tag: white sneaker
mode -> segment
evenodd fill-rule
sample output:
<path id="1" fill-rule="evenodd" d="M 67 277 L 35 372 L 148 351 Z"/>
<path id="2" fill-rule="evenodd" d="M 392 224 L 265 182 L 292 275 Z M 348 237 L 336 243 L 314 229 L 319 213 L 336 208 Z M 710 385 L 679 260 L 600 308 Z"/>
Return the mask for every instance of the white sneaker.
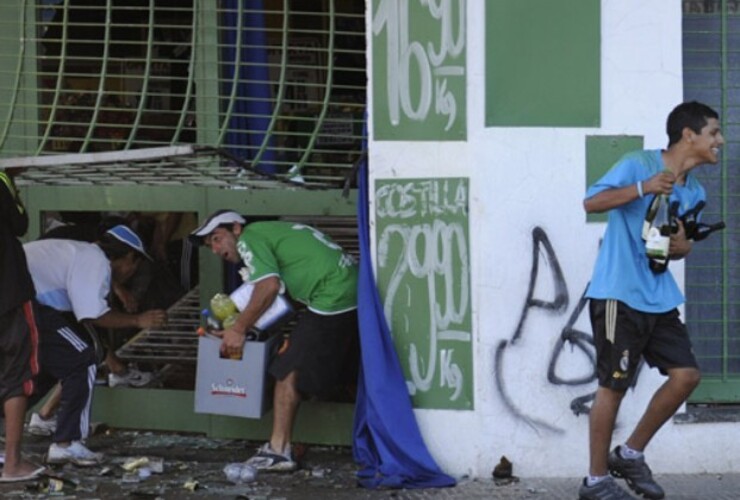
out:
<path id="1" fill-rule="evenodd" d="M 153 374 L 150 372 L 144 372 L 134 368 L 128 368 L 126 372 L 120 375 L 111 372 L 108 377 L 108 383 L 109 387 L 124 386 L 142 387 L 148 384 L 153 378 Z"/>
<path id="2" fill-rule="evenodd" d="M 282 453 L 278 453 L 272 449 L 268 441 L 258 449 L 257 453 L 245 462 L 245 465 L 253 467 L 259 471 L 284 472 L 290 472 L 294 471 L 298 468 L 298 464 L 293 458 L 290 445 L 287 445 L 287 449 Z"/>
<path id="3" fill-rule="evenodd" d="M 37 413 L 33 413 L 27 428 L 27 431 L 31 434 L 37 436 L 51 436 L 56 430 L 57 424 L 56 415 L 50 418 L 45 420 Z"/>
<path id="4" fill-rule="evenodd" d="M 52 443 L 49 448 L 47 455 L 47 463 L 52 464 L 59 464 L 72 463 L 79 466 L 92 466 L 100 464 L 104 459 L 103 454 L 93 452 L 87 448 L 79 441 L 73 441 L 69 446 L 63 447 L 56 443 Z"/>

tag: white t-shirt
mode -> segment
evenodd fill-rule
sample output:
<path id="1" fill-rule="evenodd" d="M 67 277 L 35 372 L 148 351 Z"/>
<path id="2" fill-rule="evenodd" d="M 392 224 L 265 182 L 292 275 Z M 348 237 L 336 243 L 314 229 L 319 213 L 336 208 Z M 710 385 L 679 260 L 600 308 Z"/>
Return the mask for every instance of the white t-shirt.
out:
<path id="1" fill-rule="evenodd" d="M 78 320 L 98 318 L 110 310 L 106 299 L 110 291 L 111 277 L 111 265 L 103 251 L 96 244 L 60 239 L 45 239 L 24 244 L 29 269 L 36 291 L 38 303 L 49 306 L 59 311 L 72 311 Z"/>

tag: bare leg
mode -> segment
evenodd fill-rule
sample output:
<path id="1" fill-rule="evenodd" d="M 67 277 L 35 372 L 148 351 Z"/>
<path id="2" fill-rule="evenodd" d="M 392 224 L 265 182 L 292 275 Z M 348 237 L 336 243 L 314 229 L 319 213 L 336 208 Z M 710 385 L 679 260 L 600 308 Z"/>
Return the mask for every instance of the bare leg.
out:
<path id="1" fill-rule="evenodd" d="M 29 474 L 38 468 L 21 457 L 21 444 L 23 428 L 23 422 L 25 415 L 27 404 L 27 399 L 24 395 L 5 400 L 3 407 L 5 415 L 5 464 L 2 473 L 2 477 L 10 477 L 23 476 Z"/>
<path id="2" fill-rule="evenodd" d="M 296 373 L 294 370 L 282 380 L 276 382 L 274 395 L 273 426 L 270 442 L 271 448 L 280 453 L 284 451 L 286 446 L 291 443 L 292 431 L 300 401 L 300 395 L 296 388 Z"/>
<path id="3" fill-rule="evenodd" d="M 41 418 L 45 420 L 51 419 L 59 406 L 61 399 L 61 385 L 58 381 L 52 390 L 49 396 L 44 403 L 39 409 L 38 413 Z"/>
<path id="4" fill-rule="evenodd" d="M 624 392 L 602 387 L 598 387 L 593 405 L 590 412 L 589 426 L 590 444 L 590 474 L 594 476 L 602 476 L 608 473 L 607 460 L 617 414 Z"/>
<path id="5" fill-rule="evenodd" d="M 115 354 L 111 349 L 106 353 L 105 363 L 108 369 L 113 373 L 118 375 L 125 374 L 127 370 L 127 365 L 119 358 Z"/>
<path id="6" fill-rule="evenodd" d="M 627 446 L 635 450 L 643 451 L 651 439 L 668 419 L 676 412 L 679 407 L 689 396 L 699 383 L 701 376 L 699 370 L 692 368 L 678 368 L 668 370 L 668 380 L 656 391 L 645 412 L 632 434 L 626 442 Z"/>

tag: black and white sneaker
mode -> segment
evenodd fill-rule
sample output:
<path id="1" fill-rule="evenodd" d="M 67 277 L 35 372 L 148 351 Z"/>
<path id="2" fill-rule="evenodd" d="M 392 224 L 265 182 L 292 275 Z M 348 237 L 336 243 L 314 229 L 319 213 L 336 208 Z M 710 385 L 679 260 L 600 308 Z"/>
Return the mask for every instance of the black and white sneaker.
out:
<path id="1" fill-rule="evenodd" d="M 621 456 L 619 445 L 608 455 L 608 465 L 610 474 L 615 477 L 624 479 L 632 490 L 648 499 L 655 500 L 663 499 L 665 495 L 663 488 L 653 479 L 651 470 L 645 461 L 644 457 L 633 459 L 626 459 Z"/>
<path id="2" fill-rule="evenodd" d="M 619 486 L 612 477 L 608 477 L 593 485 L 589 486 L 584 478 L 579 489 L 579 500 L 635 500 L 632 496 Z"/>
<path id="3" fill-rule="evenodd" d="M 285 452 L 279 453 L 272 449 L 269 442 L 267 442 L 259 448 L 256 454 L 245 462 L 245 464 L 253 467 L 259 471 L 286 472 L 291 472 L 296 470 L 298 465 L 292 456 L 291 450 L 289 444 Z"/>

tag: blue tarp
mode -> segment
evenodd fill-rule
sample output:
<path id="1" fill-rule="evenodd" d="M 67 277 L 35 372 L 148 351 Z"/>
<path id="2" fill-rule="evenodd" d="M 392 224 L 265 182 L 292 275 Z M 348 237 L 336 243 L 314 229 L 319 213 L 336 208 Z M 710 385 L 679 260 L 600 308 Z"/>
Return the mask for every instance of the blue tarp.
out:
<path id="1" fill-rule="evenodd" d="M 362 467 L 357 474 L 360 485 L 367 488 L 416 488 L 447 487 L 456 485 L 455 479 L 443 473 L 429 453 L 418 428 L 403 374 L 384 314 L 382 305 L 373 274 L 370 252 L 368 210 L 368 181 L 367 162 L 362 163 L 359 173 L 358 226 L 360 249 L 360 260 L 358 298 L 358 311 L 362 360 L 360 370 L 354 425 L 353 448 L 354 459 Z"/>

